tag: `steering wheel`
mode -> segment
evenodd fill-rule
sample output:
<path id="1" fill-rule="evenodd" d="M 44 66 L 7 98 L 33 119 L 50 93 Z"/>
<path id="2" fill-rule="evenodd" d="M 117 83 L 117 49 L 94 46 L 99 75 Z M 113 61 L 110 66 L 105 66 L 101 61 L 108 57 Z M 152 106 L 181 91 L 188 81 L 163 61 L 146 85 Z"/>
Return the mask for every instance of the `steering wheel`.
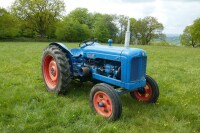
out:
<path id="1" fill-rule="evenodd" d="M 86 44 L 85 42 L 86 46 L 90 46 L 90 45 L 94 44 L 94 41 L 90 42 L 86 42 Z"/>
<path id="2" fill-rule="evenodd" d="M 85 44 L 85 46 L 92 46 L 90 45 L 94 44 L 95 41 L 94 40 L 90 41 L 88 40 L 87 40 L 83 41 L 83 42 L 79 44 L 79 48 L 81 45 L 81 44 Z"/>

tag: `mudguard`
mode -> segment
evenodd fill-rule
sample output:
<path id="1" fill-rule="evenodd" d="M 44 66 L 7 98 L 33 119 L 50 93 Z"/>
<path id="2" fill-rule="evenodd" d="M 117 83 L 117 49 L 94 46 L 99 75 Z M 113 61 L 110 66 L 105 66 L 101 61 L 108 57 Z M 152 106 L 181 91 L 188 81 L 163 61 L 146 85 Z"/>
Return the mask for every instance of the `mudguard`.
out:
<path id="1" fill-rule="evenodd" d="M 52 42 L 54 43 L 50 43 L 49 46 L 52 45 L 56 45 L 57 46 L 65 52 L 67 57 L 69 60 L 69 62 L 70 66 L 74 66 L 72 64 L 72 54 L 68 48 L 63 44 L 58 42 Z M 70 67 L 71 73 L 71 77 L 73 74 L 73 67 Z"/>
<path id="2" fill-rule="evenodd" d="M 50 45 L 55 45 L 62 49 L 62 50 L 71 56 L 72 55 L 70 51 L 64 44 L 58 42 L 54 42 L 49 44 Z"/>

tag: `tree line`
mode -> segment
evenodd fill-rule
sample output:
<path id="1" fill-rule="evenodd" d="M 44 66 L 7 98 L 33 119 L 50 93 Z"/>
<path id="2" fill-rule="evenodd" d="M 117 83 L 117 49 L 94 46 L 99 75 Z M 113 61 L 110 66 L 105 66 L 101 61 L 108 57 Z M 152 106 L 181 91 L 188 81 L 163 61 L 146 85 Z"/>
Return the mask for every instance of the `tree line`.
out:
<path id="1" fill-rule="evenodd" d="M 38 38 L 55 39 L 60 41 L 77 42 L 93 38 L 101 42 L 107 42 L 108 38 L 112 38 L 114 42 L 119 43 L 124 43 L 125 33 L 127 25 L 128 17 L 123 15 L 113 15 L 109 14 L 93 13 L 89 12 L 86 8 L 78 8 L 65 15 L 65 5 L 63 0 L 25 0 L 15 0 L 11 6 L 9 11 L 3 8 L 0 8 L 0 39 L 8 39 L 24 37 L 29 38 Z M 131 17 L 131 41 L 138 44 L 150 44 L 150 40 L 162 38 L 163 35 L 162 32 L 164 28 L 162 24 L 158 22 L 156 18 L 149 16 L 142 19 L 137 20 Z"/>
<path id="2" fill-rule="evenodd" d="M 183 34 L 182 33 L 180 37 L 181 39 L 181 43 L 182 45 L 196 47 L 200 46 L 200 18 L 196 19 L 193 23 L 193 24 L 188 26 L 184 29 Z"/>
<path id="3" fill-rule="evenodd" d="M 8 11 L 4 8 L 0 8 L 0 40 L 10 39 L 17 38 L 27 38 L 54 39 L 60 41 L 75 42 L 79 42 L 85 40 L 92 39 L 96 39 L 101 42 L 106 42 L 111 37 L 115 43 L 124 43 L 125 34 L 127 25 L 128 17 L 124 15 L 103 14 L 99 13 L 93 13 L 89 12 L 86 8 L 77 8 L 66 15 L 65 12 L 65 4 L 63 0 L 15 0 Z M 137 20 L 134 18 L 130 18 L 131 43 L 136 44 L 148 45 L 154 40 L 160 40 L 164 41 L 166 36 L 162 32 L 164 28 L 163 24 L 159 22 L 155 17 L 148 16 Z M 195 46 L 199 44 L 198 35 L 197 36 L 196 26 L 187 26 L 184 32 L 181 36 L 181 44 L 186 45 L 191 44 Z M 199 23 L 198 20 L 196 20 L 195 23 Z"/>

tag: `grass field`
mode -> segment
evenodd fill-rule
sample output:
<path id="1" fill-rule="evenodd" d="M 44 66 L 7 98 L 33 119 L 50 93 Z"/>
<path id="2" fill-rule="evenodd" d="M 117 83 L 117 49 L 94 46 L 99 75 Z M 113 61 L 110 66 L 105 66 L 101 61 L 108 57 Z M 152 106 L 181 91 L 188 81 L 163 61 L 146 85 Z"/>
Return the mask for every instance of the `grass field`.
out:
<path id="1" fill-rule="evenodd" d="M 152 46 L 138 46 L 147 51 L 148 57 L 148 62 L 147 73 L 156 79 L 160 88 L 160 96 L 158 101 L 155 105 L 138 102 L 132 99 L 129 94 L 122 95 L 121 98 L 123 106 L 123 110 L 121 118 L 115 122 L 109 122 L 103 118 L 93 114 L 89 106 L 89 93 L 93 85 L 90 83 L 79 84 L 81 83 L 73 83 L 66 96 L 57 96 L 46 91 L 42 78 L 41 71 L 41 58 L 43 49 L 49 44 L 47 43 L 30 43 L 26 42 L 20 43 L 8 42 L 0 43 L 0 132 L 23 132 L 27 133 L 36 132 L 64 132 L 68 133 L 75 132 L 87 133 L 98 132 L 102 133 L 131 132 L 129 133 L 138 132 L 142 133 L 144 132 L 153 133 L 158 132 L 183 133 L 200 132 L 200 53 L 200 49 L 176 47 Z M 78 44 L 71 43 L 67 45 L 69 48 L 78 46 Z"/>

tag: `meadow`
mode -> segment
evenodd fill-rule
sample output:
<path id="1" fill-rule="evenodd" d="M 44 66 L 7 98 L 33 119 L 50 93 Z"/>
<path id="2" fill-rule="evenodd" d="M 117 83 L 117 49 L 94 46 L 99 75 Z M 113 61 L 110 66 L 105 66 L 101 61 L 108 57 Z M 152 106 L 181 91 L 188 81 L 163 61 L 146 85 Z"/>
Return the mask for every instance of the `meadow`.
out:
<path id="1" fill-rule="evenodd" d="M 193 48 L 169 46 L 136 46 L 145 50 L 146 50 L 148 57 L 147 70 L 147 74 L 152 76 L 158 83 L 160 90 L 160 96 L 156 104 L 148 104 L 139 102 L 131 98 L 129 94 L 125 94 L 121 96 L 123 108 L 122 115 L 118 121 L 110 122 L 100 116 L 93 114 L 89 106 L 89 94 L 93 84 L 91 83 L 82 83 L 73 82 L 67 94 L 63 96 L 58 96 L 46 91 L 41 72 L 41 58 L 43 50 L 49 43 L 33 42 L 0 42 L 0 132 L 3 133 L 11 132 L 20 133 L 42 132 L 43 133 L 47 132 L 86 133 L 99 133 L 125 133 L 144 132 L 153 133 L 157 132 L 184 133 L 200 132 L 200 48 Z M 78 47 L 78 43 L 65 43 L 69 48 Z"/>

